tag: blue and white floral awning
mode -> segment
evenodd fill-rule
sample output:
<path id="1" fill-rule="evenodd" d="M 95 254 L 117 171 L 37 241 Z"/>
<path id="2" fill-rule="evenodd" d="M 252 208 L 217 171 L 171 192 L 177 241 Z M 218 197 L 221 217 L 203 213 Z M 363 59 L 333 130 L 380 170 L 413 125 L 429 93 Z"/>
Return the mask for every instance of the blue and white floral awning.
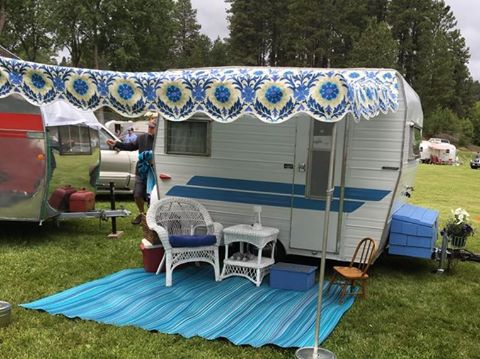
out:
<path id="1" fill-rule="evenodd" d="M 232 122 L 247 113 L 271 124 L 283 122 L 299 113 L 305 113 L 318 120 L 331 122 L 340 120 L 350 112 L 356 121 L 363 117 L 367 119 L 377 116 L 381 112 L 396 111 L 398 107 L 399 87 L 399 78 L 395 70 L 270 68 L 217 68 L 178 70 L 161 72 L 129 73 L 52 66 L 4 58 L 0 58 L 0 98 L 16 93 L 35 105 L 47 104 L 62 99 L 83 110 L 94 110 L 104 106 L 110 107 L 124 116 L 136 117 L 152 110 L 158 111 L 164 118 L 175 121 L 186 120 L 196 113 L 201 112 L 218 122 Z"/>

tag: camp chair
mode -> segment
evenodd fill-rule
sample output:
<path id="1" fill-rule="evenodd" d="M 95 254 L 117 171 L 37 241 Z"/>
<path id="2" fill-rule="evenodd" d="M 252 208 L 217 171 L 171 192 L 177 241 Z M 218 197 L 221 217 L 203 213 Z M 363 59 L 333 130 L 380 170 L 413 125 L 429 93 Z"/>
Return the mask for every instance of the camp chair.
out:
<path id="1" fill-rule="evenodd" d="M 219 260 L 218 247 L 220 243 L 223 227 L 220 223 L 213 222 L 208 212 L 202 204 L 189 198 L 171 197 L 159 200 L 151 205 L 145 218 L 150 229 L 156 232 L 164 248 L 165 254 L 157 270 L 157 274 L 160 272 L 164 264 L 166 265 L 166 286 L 172 286 L 172 272 L 179 265 L 190 262 L 205 262 L 211 264 L 214 268 L 216 281 L 220 280 Z"/>
<path id="2" fill-rule="evenodd" d="M 367 271 L 373 260 L 375 253 L 376 245 L 374 240 L 367 237 L 360 241 L 357 246 L 349 266 L 334 266 L 334 274 L 327 288 L 327 293 L 333 284 L 337 282 L 342 284 L 342 290 L 340 295 L 339 302 L 341 304 L 346 293 L 348 286 L 350 286 L 350 294 L 354 295 L 359 294 L 365 297 L 365 293 L 366 281 L 368 277 Z M 359 293 L 353 291 L 355 285 L 355 281 L 360 281 L 361 287 L 361 292 Z M 337 276 L 343 277 L 337 281 Z M 357 258 L 360 252 L 360 255 L 358 259 Z"/>
<path id="3" fill-rule="evenodd" d="M 441 164 L 441 162 L 439 158 L 437 157 L 439 156 L 433 155 L 432 157 L 432 161 L 430 161 L 434 164 Z"/>

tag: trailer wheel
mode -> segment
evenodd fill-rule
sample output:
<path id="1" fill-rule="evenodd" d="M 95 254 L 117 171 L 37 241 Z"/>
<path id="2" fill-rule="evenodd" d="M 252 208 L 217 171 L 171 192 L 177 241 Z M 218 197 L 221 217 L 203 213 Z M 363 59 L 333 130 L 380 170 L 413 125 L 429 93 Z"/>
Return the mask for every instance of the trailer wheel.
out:
<path id="1" fill-rule="evenodd" d="M 286 257 L 286 253 L 285 248 L 281 242 L 282 241 L 277 240 L 277 242 L 275 248 L 274 258 L 276 263 L 284 261 Z"/>

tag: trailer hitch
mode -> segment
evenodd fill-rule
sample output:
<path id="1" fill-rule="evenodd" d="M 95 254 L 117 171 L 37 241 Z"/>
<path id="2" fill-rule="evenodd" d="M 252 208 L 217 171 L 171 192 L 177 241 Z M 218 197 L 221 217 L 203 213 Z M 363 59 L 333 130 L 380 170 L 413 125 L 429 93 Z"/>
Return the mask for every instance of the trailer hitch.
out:
<path id="1" fill-rule="evenodd" d="M 449 238 L 443 230 L 442 233 L 442 244 L 441 248 L 435 247 L 432 253 L 432 260 L 439 260 L 439 266 L 435 273 L 440 274 L 453 268 L 458 261 L 469 261 L 476 262 L 480 263 L 480 254 L 477 254 L 463 248 L 449 248 Z"/>

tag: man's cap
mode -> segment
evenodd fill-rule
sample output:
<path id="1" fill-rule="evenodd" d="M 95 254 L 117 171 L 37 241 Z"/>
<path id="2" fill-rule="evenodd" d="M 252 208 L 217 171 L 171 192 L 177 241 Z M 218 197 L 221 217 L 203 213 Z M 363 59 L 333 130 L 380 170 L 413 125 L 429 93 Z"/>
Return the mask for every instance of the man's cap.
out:
<path id="1" fill-rule="evenodd" d="M 126 129 L 129 131 L 134 131 L 134 130 L 133 126 L 130 126 Z"/>

